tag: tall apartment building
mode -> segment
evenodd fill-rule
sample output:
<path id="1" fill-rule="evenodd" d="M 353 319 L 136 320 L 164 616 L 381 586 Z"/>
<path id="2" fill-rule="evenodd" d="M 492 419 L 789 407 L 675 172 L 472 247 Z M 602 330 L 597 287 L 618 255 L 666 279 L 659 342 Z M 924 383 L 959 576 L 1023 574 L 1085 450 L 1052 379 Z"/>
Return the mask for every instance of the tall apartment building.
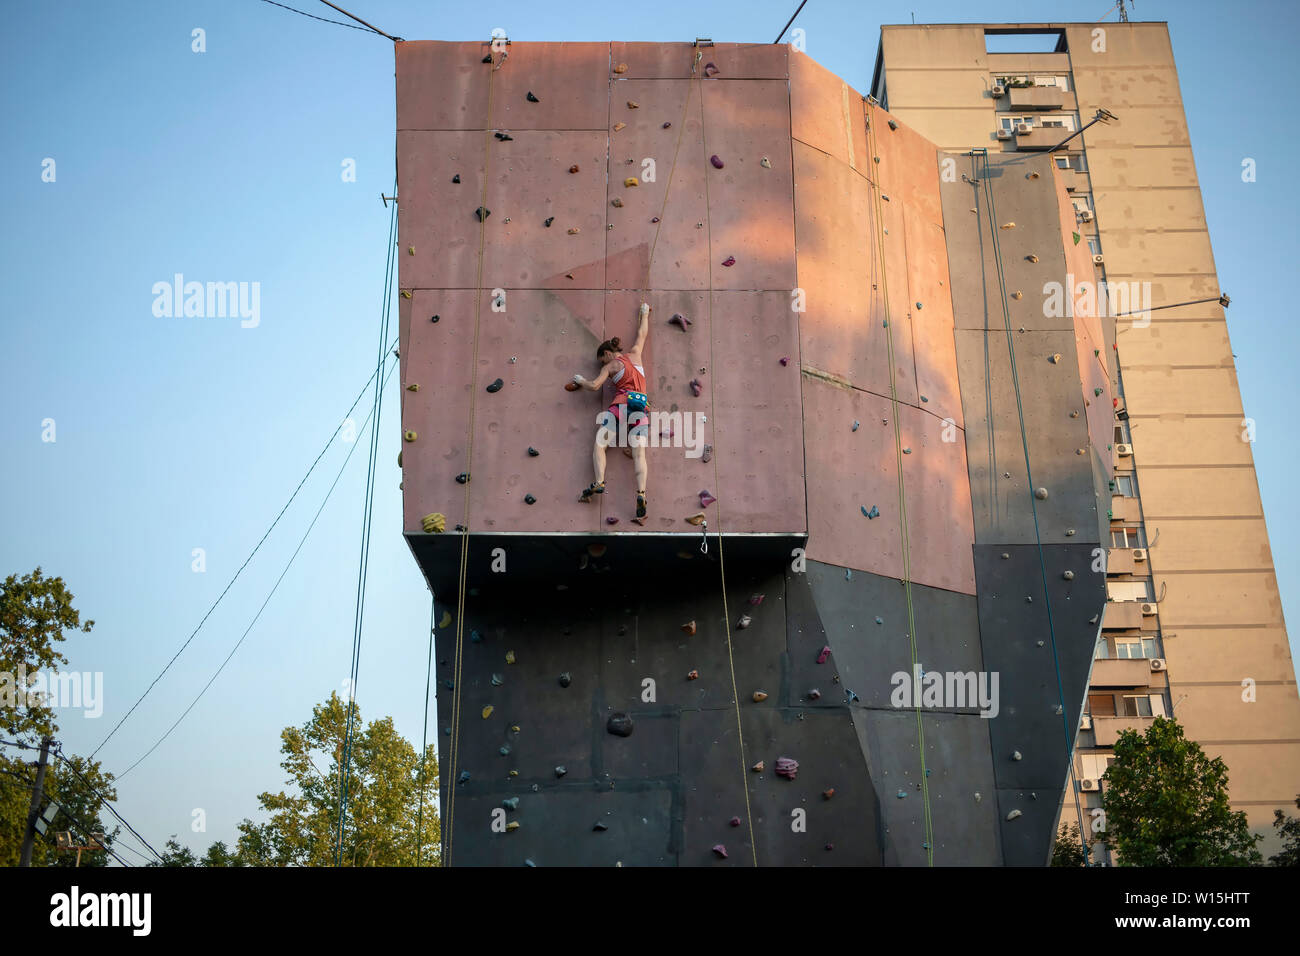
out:
<path id="1" fill-rule="evenodd" d="M 1148 282 L 1151 301 L 1117 311 L 1199 302 L 1108 322 L 1108 347 L 1118 359 L 1110 540 L 1106 563 L 1108 594 L 1076 748 L 1075 767 L 1085 808 L 1098 807 L 1111 748 L 1123 728 L 1144 729 L 1157 715 L 1172 714 L 1209 755 L 1223 757 L 1229 769 L 1232 802 L 1266 838 L 1261 849 L 1270 853 L 1274 809 L 1293 812 L 1300 776 L 1300 705 L 1251 451 L 1252 430 L 1244 415 L 1167 25 L 1161 22 L 1094 24 L 956 24 L 883 26 L 871 92 L 892 113 L 944 150 L 1049 151 L 1077 210 L 1077 230 L 1108 285 L 1140 294 Z M 989 52 L 989 37 L 1021 36 L 1025 53 Z M 1056 147 L 1095 118 L 1100 109 L 1114 115 Z"/>

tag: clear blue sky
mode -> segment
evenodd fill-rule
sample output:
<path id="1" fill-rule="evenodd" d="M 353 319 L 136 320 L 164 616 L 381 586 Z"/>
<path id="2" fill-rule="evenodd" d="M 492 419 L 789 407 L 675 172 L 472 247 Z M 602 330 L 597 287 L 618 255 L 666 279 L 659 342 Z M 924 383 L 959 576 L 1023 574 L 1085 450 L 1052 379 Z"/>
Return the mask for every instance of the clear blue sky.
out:
<path id="1" fill-rule="evenodd" d="M 9 6 L 0 36 L 0 184 L 5 310 L 0 323 L 1 574 L 43 569 L 65 578 L 95 630 L 64 645 L 74 670 L 105 672 L 107 703 L 101 719 L 64 715 L 61 734 L 70 753 L 93 749 L 185 639 L 280 508 L 373 368 L 389 217 L 378 196 L 392 187 L 394 164 L 393 52 L 383 38 L 311 20 L 256 0 L 53 1 Z M 1294 2 L 1223 3 L 1141 0 L 1135 18 L 1169 21 L 1220 280 L 1234 300 L 1228 319 L 1247 414 L 1257 420 L 1256 462 L 1284 605 L 1294 627 L 1300 559 L 1292 406 L 1300 337 L 1288 291 L 1296 266 L 1294 52 L 1300 17 Z M 278 733 L 308 715 L 348 674 L 365 457 L 358 454 L 282 587 L 227 670 L 171 738 L 119 784 L 121 812 L 157 847 L 173 832 L 196 849 L 234 837 L 238 820 L 257 815 L 256 794 L 282 788 Z M 652 4 L 347 0 L 352 12 L 406 39 L 480 39 L 501 26 L 517 41 L 690 40 L 771 42 L 797 0 L 660 0 Z M 395 381 L 382 432 L 359 702 L 366 719 L 387 715 L 419 746 L 429 597 L 401 535 Z M 283 522 L 184 655 L 100 755 L 111 772 L 131 765 L 190 702 L 246 628 L 312 517 L 348 446 L 330 452 Z M 1095 20 L 1105 0 L 972 0 L 891 5 L 811 0 L 799 18 L 811 56 L 864 92 L 869 87 L 881 22 Z M 152 285 L 180 272 L 190 279 L 260 282 L 260 326 L 244 330 L 237 319 L 154 318 Z M 1241 183 L 1242 158 L 1257 160 L 1258 182 Z M 301 10 L 338 17 L 316 0 L 291 0 Z M 194 548 L 206 549 L 207 573 L 190 570 Z M 40 181 L 44 158 L 56 160 L 56 183 Z M 206 810 L 207 833 L 190 831 L 195 808 Z M 342 182 L 341 162 L 356 159 L 357 182 Z M 206 53 L 190 51 L 195 27 L 206 30 Z M 55 419 L 57 442 L 41 442 L 46 418 Z"/>

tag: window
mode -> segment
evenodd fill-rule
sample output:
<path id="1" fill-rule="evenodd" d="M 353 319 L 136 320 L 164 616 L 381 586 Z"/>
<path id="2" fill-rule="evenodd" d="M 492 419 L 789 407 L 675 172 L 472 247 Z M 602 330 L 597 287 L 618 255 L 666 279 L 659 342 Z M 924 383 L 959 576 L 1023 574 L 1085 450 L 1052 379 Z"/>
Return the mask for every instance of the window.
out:
<path id="1" fill-rule="evenodd" d="M 1097 640 L 1094 656 L 1094 660 L 1103 660 L 1110 658 L 1108 642 L 1106 638 L 1102 637 Z"/>
<path id="2" fill-rule="evenodd" d="M 1107 581 L 1107 597 L 1113 601 L 1152 601 L 1154 597 L 1151 582 L 1143 580 L 1144 581 Z M 1118 653 L 1118 641 L 1116 647 L 1116 656 L 1125 656 Z"/>
<path id="3" fill-rule="evenodd" d="M 1058 87 L 1064 91 L 1068 91 L 1069 87 L 1068 78 L 1063 75 L 1035 75 L 1032 83 L 1036 86 Z"/>
<path id="4" fill-rule="evenodd" d="M 1126 444 L 1131 442 L 1129 427 L 1129 423 L 1126 421 L 1115 422 L 1114 429 L 1114 442 L 1117 444 Z"/>
<path id="5" fill-rule="evenodd" d="M 1080 757 L 1083 778 L 1100 781 L 1115 759 L 1112 754 L 1100 753 L 1082 753 Z"/>
<path id="6" fill-rule="evenodd" d="M 1142 656 L 1147 659 L 1151 659 L 1158 656 L 1157 649 L 1157 640 L 1153 637 L 1142 637 Z"/>
<path id="7" fill-rule="evenodd" d="M 1127 696 L 1123 697 L 1124 712 L 1119 716 L 1134 717 L 1153 717 L 1150 695 Z"/>
<path id="8" fill-rule="evenodd" d="M 1041 126 L 1047 127 L 1059 128 L 1073 132 L 1076 128 L 1074 117 L 1069 114 L 1055 114 L 1040 116 Z"/>
<path id="9" fill-rule="evenodd" d="M 1033 85 L 1026 75 L 1004 75 L 996 77 L 995 83 L 1006 88 L 1019 87 L 1025 87 Z"/>
<path id="10" fill-rule="evenodd" d="M 1086 194 L 1081 196 L 1072 196 L 1071 200 L 1077 212 L 1091 211 L 1092 206 L 1091 201 L 1091 197 Z"/>
<path id="11" fill-rule="evenodd" d="M 1112 547 L 1119 548 L 1146 548 L 1145 535 L 1143 529 L 1135 527 L 1111 529 Z"/>
<path id="12" fill-rule="evenodd" d="M 985 30 L 986 51 L 993 54 L 1008 53 L 1062 53 L 1069 52 L 1064 30 L 1025 30 L 1014 28 L 996 28 Z"/>
<path id="13" fill-rule="evenodd" d="M 1096 255 L 1101 254 L 1101 250 L 1099 238 L 1093 235 L 1086 236 L 1088 246 L 1091 254 Z"/>
<path id="14" fill-rule="evenodd" d="M 1115 485 L 1114 494 L 1125 497 L 1136 497 L 1135 479 L 1131 476 L 1117 475 L 1115 479 Z"/>
<path id="15" fill-rule="evenodd" d="M 1065 169 L 1069 169 L 1080 172 L 1086 171 L 1086 164 L 1082 154 L 1055 153 L 1054 159 L 1058 168 Z"/>
<path id="16" fill-rule="evenodd" d="M 1002 129 L 1015 132 L 1018 127 L 1026 125 L 1033 126 L 1033 117 L 1025 115 L 1013 115 L 1008 114 L 998 118 Z"/>
<path id="17" fill-rule="evenodd" d="M 1095 717 L 1101 717 L 1116 716 L 1115 697 L 1109 694 L 1089 694 L 1088 699 L 1088 713 Z"/>
<path id="18" fill-rule="evenodd" d="M 1115 659 L 1151 659 L 1157 657 L 1156 641 L 1155 637 L 1143 637 L 1139 638 L 1115 638 Z"/>

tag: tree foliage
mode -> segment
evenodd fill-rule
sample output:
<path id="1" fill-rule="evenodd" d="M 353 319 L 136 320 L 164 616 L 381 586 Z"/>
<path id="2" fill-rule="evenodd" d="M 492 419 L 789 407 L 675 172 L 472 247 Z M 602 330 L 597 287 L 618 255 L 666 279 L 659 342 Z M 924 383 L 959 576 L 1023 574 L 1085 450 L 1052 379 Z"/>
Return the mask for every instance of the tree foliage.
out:
<path id="1" fill-rule="evenodd" d="M 1054 844 L 1050 865 L 1054 867 L 1084 867 L 1087 862 L 1080 836 L 1078 824 L 1070 824 L 1069 829 L 1061 829 Z"/>
<path id="2" fill-rule="evenodd" d="M 1123 866 L 1237 866 L 1257 864 L 1263 860 L 1255 844 L 1262 838 L 1250 832 L 1244 813 L 1229 808 L 1227 767 L 1221 758 L 1209 758 L 1197 743 L 1186 738 L 1178 722 L 1159 716 L 1142 736 L 1131 730 L 1122 732 L 1115 746 L 1115 761 L 1107 771 L 1103 802 L 1107 823 L 1106 839 Z"/>
<path id="3" fill-rule="evenodd" d="M 1300 866 L 1300 819 L 1284 815 L 1281 810 L 1275 810 L 1274 826 L 1282 843 L 1282 848 L 1279 853 L 1269 858 L 1270 864 L 1274 866 Z M 1296 800 L 1296 806 L 1300 809 L 1300 794 Z"/>

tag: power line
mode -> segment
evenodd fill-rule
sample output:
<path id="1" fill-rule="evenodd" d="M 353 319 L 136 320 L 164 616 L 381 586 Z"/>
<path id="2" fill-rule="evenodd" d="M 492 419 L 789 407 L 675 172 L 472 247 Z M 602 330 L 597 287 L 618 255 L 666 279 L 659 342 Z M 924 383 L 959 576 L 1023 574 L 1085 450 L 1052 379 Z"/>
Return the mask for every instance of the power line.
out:
<path id="1" fill-rule="evenodd" d="M 0 768 L 0 773 L 17 779 L 23 782 L 23 789 L 30 791 L 36 782 L 31 777 L 5 768 Z M 73 815 L 64 804 L 54 801 L 58 807 L 59 811 L 70 819 L 88 835 L 97 832 L 92 828 L 88 827 L 78 818 Z M 108 852 L 124 866 L 131 866 L 120 858 L 111 848 L 104 844 L 103 849 Z M 123 844 L 122 848 L 135 853 L 143 858 L 148 859 L 133 848 Z M 40 749 L 38 748 L 29 748 L 22 744 L 12 744 L 29 749 Z M 0 743 L 14 743 L 7 741 L 0 741 Z"/>
<path id="2" fill-rule="evenodd" d="M 363 32 L 367 32 L 365 27 L 317 16 L 272 0 L 263 0 L 261 1 L 318 21 L 342 26 Z"/>
<path id="3" fill-rule="evenodd" d="M 321 504 L 279 577 L 241 637 L 212 676 L 185 710 L 160 738 L 140 758 L 115 778 L 120 780 L 132 771 L 162 744 L 193 709 L 229 663 L 257 622 L 302 549 L 337 485 L 358 445 L 354 442 Z M 368 413 L 359 431 L 364 434 L 373 413 L 373 409 Z M 385 385 L 397 365 L 395 361 L 389 368 L 384 380 Z"/>
<path id="4" fill-rule="evenodd" d="M 53 749 L 55 754 L 90 791 L 100 798 L 102 806 L 106 807 L 113 816 L 132 834 L 157 857 L 160 862 L 164 862 L 163 856 L 129 824 L 117 811 L 107 797 L 90 782 L 62 752 L 62 745 L 57 743 Z"/>
<path id="5" fill-rule="evenodd" d="M 799 6 L 786 24 L 777 38 L 773 41 L 773 45 L 779 44 L 785 33 L 793 23 L 796 18 L 806 4 L 807 0 L 802 0 Z"/>
<path id="6" fill-rule="evenodd" d="M 403 42 L 402 38 L 391 36 L 333 3 L 328 0 L 320 0 L 322 2 L 360 24 L 368 28 L 374 32 L 394 42 Z"/>
<path id="7" fill-rule="evenodd" d="M 102 749 L 143 701 L 193 640 L 208 618 L 215 610 L 279 522 L 327 451 L 379 372 L 378 365 L 348 410 L 279 513 L 221 593 L 209 608 L 194 630 L 164 667 L 111 731 L 89 755 L 91 759 Z"/>

